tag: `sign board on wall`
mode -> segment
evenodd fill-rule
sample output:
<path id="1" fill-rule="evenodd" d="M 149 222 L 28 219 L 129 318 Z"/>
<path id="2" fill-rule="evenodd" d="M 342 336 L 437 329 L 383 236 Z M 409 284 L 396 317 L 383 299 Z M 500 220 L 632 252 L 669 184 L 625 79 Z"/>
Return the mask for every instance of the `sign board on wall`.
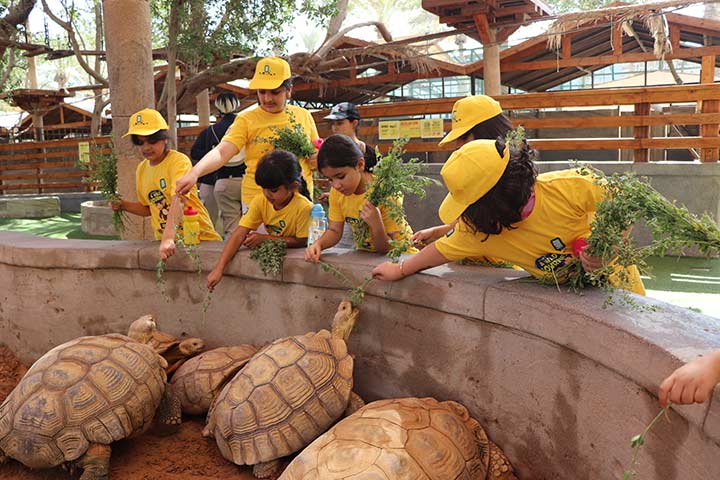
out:
<path id="1" fill-rule="evenodd" d="M 379 140 L 393 140 L 399 138 L 400 125 L 400 121 L 380 121 L 378 124 L 378 136 Z"/>
<path id="2" fill-rule="evenodd" d="M 89 142 L 78 142 L 78 154 L 79 162 L 84 164 L 89 162 L 90 158 L 89 147 Z"/>
<path id="3" fill-rule="evenodd" d="M 424 119 L 422 120 L 406 120 L 384 121 L 379 121 L 378 126 L 378 132 L 379 140 L 392 140 L 400 138 L 443 138 L 443 119 Z"/>
<path id="4" fill-rule="evenodd" d="M 438 118 L 439 119 L 427 119 L 421 120 L 421 138 L 443 138 L 443 120 Z"/>

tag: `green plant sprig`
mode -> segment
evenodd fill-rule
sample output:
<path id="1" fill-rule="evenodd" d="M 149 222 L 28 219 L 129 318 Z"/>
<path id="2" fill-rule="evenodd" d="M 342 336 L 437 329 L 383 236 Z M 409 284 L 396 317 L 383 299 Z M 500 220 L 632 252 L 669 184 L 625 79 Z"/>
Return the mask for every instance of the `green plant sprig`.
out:
<path id="1" fill-rule="evenodd" d="M 402 156 L 405 152 L 404 148 L 409 139 L 403 138 L 395 141 L 387 155 L 381 156 L 373 170 L 374 181 L 366 190 L 365 197 L 369 202 L 379 208 L 386 210 L 390 218 L 402 228 L 407 222 L 406 215 L 401 200 L 406 194 L 413 194 L 423 199 L 426 194 L 426 187 L 431 184 L 439 184 L 436 180 L 417 174 L 422 170 L 423 166 L 416 157 L 404 163 Z M 395 263 L 399 258 L 412 244 L 406 241 L 390 241 L 391 248 L 387 255 Z M 353 237 L 356 245 L 361 245 L 370 234 L 369 224 L 361 221 L 358 227 L 353 229 Z"/>
<path id="2" fill-rule="evenodd" d="M 363 281 L 360 285 L 354 286 L 352 281 L 343 271 L 331 264 L 321 261 L 317 263 L 323 271 L 328 272 L 343 282 L 346 286 L 350 287 L 348 291 L 348 297 L 353 307 L 357 307 L 363 303 L 365 296 L 365 291 L 368 285 L 373 281 L 373 277 L 364 277 Z"/>
<path id="3" fill-rule="evenodd" d="M 82 169 L 88 171 L 89 175 L 83 178 L 83 182 L 92 185 L 96 185 L 105 199 L 110 203 L 117 202 L 121 200 L 118 189 L 117 155 L 113 144 L 109 144 L 110 153 L 103 153 L 100 145 L 93 143 L 90 153 L 90 161 L 87 163 L 78 162 L 78 166 Z M 113 225 L 116 231 L 121 234 L 125 231 L 127 220 L 127 213 L 123 210 L 117 210 L 113 212 Z"/>
<path id="4" fill-rule="evenodd" d="M 156 286 L 157 286 L 161 296 L 169 304 L 170 299 L 167 293 L 166 286 L 166 282 L 164 277 L 164 273 L 166 265 L 166 261 L 161 259 L 156 263 Z"/>
<path id="5" fill-rule="evenodd" d="M 280 149 L 288 151 L 296 155 L 298 159 L 312 156 L 316 150 L 301 124 L 297 122 L 294 114 L 291 110 L 286 110 L 288 118 L 289 126 L 277 127 L 270 127 L 272 134 L 270 137 L 257 137 L 254 141 L 269 143 L 276 149 Z"/>
<path id="6" fill-rule="evenodd" d="M 287 252 L 287 243 L 282 240 L 276 239 L 274 240 L 265 240 L 257 247 L 251 251 L 250 258 L 258 262 L 262 272 L 266 276 L 271 275 L 276 276 L 281 275 L 285 256 Z"/>
<path id="7" fill-rule="evenodd" d="M 638 474 L 635 470 L 640 450 L 645 443 L 647 435 L 655 423 L 664 415 L 666 415 L 672 404 L 669 402 L 654 418 L 645 428 L 641 433 L 632 437 L 631 442 L 631 448 L 633 449 L 633 453 L 629 466 L 623 470 L 622 480 L 628 480 Z"/>

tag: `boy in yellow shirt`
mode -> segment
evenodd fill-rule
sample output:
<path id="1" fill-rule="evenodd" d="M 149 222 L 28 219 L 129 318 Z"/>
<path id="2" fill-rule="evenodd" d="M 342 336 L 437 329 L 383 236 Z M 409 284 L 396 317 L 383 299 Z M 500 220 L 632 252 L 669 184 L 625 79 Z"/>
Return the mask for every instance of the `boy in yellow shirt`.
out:
<path id="1" fill-rule="evenodd" d="M 155 238 L 161 240 L 160 255 L 164 261 L 175 253 L 175 227 L 167 228 L 168 225 L 177 226 L 182 218 L 182 200 L 173 193 L 175 182 L 189 171 L 191 167 L 190 159 L 180 152 L 168 148 L 168 126 L 161 114 L 154 109 L 144 109 L 130 116 L 128 132 L 124 136 L 132 135 L 132 143 L 139 147 L 144 159 L 136 168 L 136 188 L 138 203 L 122 199 L 110 206 L 115 210 L 123 210 L 142 217 L 150 216 Z M 193 186 L 185 196 L 184 203 L 198 212 L 201 241 L 218 241 L 222 238 L 215 232 L 206 209 L 198 197 L 197 187 Z"/>
<path id="2" fill-rule="evenodd" d="M 230 127 L 219 144 L 209 152 L 184 176 L 177 181 L 177 193 L 183 194 L 196 184 L 199 177 L 215 171 L 224 165 L 241 150 L 245 148 L 245 163 L 247 167 L 242 184 L 242 195 L 243 213 L 247 208 L 254 197 L 262 193 L 262 189 L 255 183 L 255 171 L 261 158 L 272 149 L 272 145 L 259 139 L 273 137 L 272 127 L 284 127 L 290 125 L 289 114 L 293 116 L 296 122 L 300 124 L 311 141 L 319 138 L 315 124 L 310 112 L 303 108 L 288 104 L 292 91 L 292 76 L 289 64 L 283 59 L 276 57 L 265 57 L 257 63 L 255 73 L 248 87 L 257 91 L 258 108 L 241 112 Z M 313 189 L 312 172 L 316 167 L 314 158 L 302 158 L 300 162 L 303 176 L 311 192 Z"/>

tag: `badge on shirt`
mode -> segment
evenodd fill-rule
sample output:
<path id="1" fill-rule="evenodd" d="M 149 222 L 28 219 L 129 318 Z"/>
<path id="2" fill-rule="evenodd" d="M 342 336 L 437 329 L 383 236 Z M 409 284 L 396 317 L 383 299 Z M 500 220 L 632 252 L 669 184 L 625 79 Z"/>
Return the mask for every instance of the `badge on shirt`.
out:
<path id="1" fill-rule="evenodd" d="M 554 238 L 553 238 L 550 242 L 552 246 L 555 250 L 560 251 L 565 250 L 566 246 L 562 240 L 558 237 Z"/>
<path id="2" fill-rule="evenodd" d="M 164 189 L 166 188 L 166 180 L 163 178 L 161 178 L 159 183 L 161 188 Z"/>
<path id="3" fill-rule="evenodd" d="M 453 228 L 452 228 L 446 233 L 445 237 L 449 238 L 454 232 L 455 230 L 454 226 Z"/>

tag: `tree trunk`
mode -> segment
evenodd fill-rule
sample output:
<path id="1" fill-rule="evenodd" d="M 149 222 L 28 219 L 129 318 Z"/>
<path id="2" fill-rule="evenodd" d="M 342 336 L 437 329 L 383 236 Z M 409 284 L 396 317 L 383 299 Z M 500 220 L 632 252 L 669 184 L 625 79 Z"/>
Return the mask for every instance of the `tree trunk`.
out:
<path id="1" fill-rule="evenodd" d="M 177 50 L 177 37 L 179 28 L 178 9 L 180 0 L 174 0 L 171 5 L 170 10 L 168 32 L 167 58 L 168 64 L 168 70 L 165 78 L 167 97 L 167 120 L 169 128 L 170 148 L 177 149 L 177 96 L 175 72 L 176 68 Z"/>
<path id="2" fill-rule="evenodd" d="M 93 113 L 91 121 L 90 136 L 95 137 L 101 133 L 102 121 L 102 110 L 104 106 L 103 98 L 102 94 L 104 90 L 100 89 L 93 89 L 94 99 L 94 104 Z M 96 29 L 95 36 L 95 50 L 103 50 L 103 27 L 102 6 L 99 0 L 94 0 L 95 27 Z M 94 69 L 97 73 L 101 71 L 101 60 L 100 56 L 95 56 Z"/>
<path id="3" fill-rule="evenodd" d="M 36 0 L 20 0 L 14 6 L 12 3 L 4 17 L 0 18 L 0 40 L 11 40 L 18 31 L 18 27 L 22 25 L 27 21 L 30 14 L 36 3 Z M 4 42 L 0 42 L 0 58 L 4 57 L 7 47 Z"/>
<path id="4" fill-rule="evenodd" d="M 337 0 L 336 4 L 337 12 L 330 20 L 329 23 L 325 39 L 323 43 L 327 42 L 331 37 L 339 32 L 345 19 L 347 15 L 348 4 L 348 0 Z"/>
<path id="5" fill-rule="evenodd" d="M 113 122 L 113 140 L 118 160 L 118 185 L 120 195 L 130 200 L 136 201 L 135 171 L 142 158 L 133 146 L 129 137 L 121 138 L 127 132 L 130 115 L 144 108 L 154 108 L 153 73 L 150 16 L 150 6 L 148 0 L 103 0 L 103 7 L 105 22 L 105 38 Z M 149 222 L 141 217 L 131 215 L 123 239 L 154 239 Z"/>

